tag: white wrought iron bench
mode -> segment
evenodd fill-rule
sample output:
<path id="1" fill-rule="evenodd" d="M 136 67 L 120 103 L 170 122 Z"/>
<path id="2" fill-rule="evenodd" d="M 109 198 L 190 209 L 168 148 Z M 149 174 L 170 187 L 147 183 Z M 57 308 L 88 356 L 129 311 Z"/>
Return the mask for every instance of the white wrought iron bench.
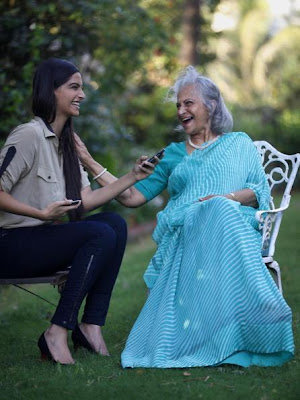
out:
<path id="1" fill-rule="evenodd" d="M 266 141 L 255 141 L 254 143 L 261 157 L 262 162 L 271 190 L 271 195 L 270 210 L 256 211 L 256 218 L 259 222 L 260 229 L 262 230 L 262 254 L 263 260 L 266 266 L 275 272 L 275 280 L 280 291 L 282 293 L 281 271 L 278 262 L 274 260 L 275 246 L 284 211 L 289 207 L 291 195 L 291 190 L 295 180 L 300 163 L 300 154 L 288 155 L 280 152 Z M 280 198 L 279 207 L 275 208 L 274 197 L 275 193 Z"/>

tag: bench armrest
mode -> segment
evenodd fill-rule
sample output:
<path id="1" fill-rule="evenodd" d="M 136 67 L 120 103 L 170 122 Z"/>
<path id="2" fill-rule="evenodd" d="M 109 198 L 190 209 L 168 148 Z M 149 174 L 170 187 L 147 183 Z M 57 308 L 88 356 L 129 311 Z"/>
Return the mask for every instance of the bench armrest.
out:
<path id="1" fill-rule="evenodd" d="M 287 195 L 283 198 L 285 199 L 284 204 L 283 206 L 278 208 L 266 210 L 262 210 L 258 211 L 255 213 L 255 217 L 258 222 L 263 222 L 264 219 L 266 215 L 263 214 L 271 215 L 273 214 L 275 218 L 275 215 L 286 210 L 289 206 L 291 196 L 289 195 Z"/>

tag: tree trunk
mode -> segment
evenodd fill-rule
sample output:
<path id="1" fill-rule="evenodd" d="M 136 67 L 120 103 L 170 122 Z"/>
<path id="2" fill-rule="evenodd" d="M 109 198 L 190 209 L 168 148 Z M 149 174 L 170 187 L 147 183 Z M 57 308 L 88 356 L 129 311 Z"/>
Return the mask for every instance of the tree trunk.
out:
<path id="1" fill-rule="evenodd" d="M 199 41 L 200 33 L 201 20 L 200 13 L 200 7 L 202 0 L 185 0 L 184 7 L 182 23 L 182 29 L 183 37 L 181 49 L 180 54 L 180 62 L 184 65 L 195 65 L 199 64 L 200 58 L 199 52 L 197 46 Z"/>

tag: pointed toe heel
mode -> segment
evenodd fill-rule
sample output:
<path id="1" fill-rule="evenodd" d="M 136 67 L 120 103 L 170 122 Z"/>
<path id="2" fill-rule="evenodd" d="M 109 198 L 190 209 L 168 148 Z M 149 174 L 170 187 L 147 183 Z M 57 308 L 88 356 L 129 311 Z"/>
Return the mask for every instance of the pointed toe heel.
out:
<path id="1" fill-rule="evenodd" d="M 96 352 L 92 347 L 82 332 L 79 326 L 77 324 L 75 328 L 72 332 L 72 339 L 75 353 L 78 349 L 78 348 L 82 347 L 86 349 L 90 352 L 92 353 L 96 353 Z"/>
<path id="2" fill-rule="evenodd" d="M 38 346 L 40 350 L 41 354 L 41 358 L 43 361 L 48 360 L 54 363 L 56 363 L 48 347 L 47 343 L 45 339 L 45 331 L 40 337 L 38 341 Z"/>

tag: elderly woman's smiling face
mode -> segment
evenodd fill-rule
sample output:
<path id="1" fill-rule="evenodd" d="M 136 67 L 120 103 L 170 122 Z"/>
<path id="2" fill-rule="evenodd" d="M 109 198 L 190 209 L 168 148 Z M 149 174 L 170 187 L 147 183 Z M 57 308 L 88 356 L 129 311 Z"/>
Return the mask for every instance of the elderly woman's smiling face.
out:
<path id="1" fill-rule="evenodd" d="M 177 114 L 182 126 L 187 134 L 192 136 L 196 134 L 200 134 L 207 131 L 208 128 L 210 131 L 210 121 L 209 114 L 207 109 L 193 85 L 186 85 L 179 91 L 177 101 Z"/>

